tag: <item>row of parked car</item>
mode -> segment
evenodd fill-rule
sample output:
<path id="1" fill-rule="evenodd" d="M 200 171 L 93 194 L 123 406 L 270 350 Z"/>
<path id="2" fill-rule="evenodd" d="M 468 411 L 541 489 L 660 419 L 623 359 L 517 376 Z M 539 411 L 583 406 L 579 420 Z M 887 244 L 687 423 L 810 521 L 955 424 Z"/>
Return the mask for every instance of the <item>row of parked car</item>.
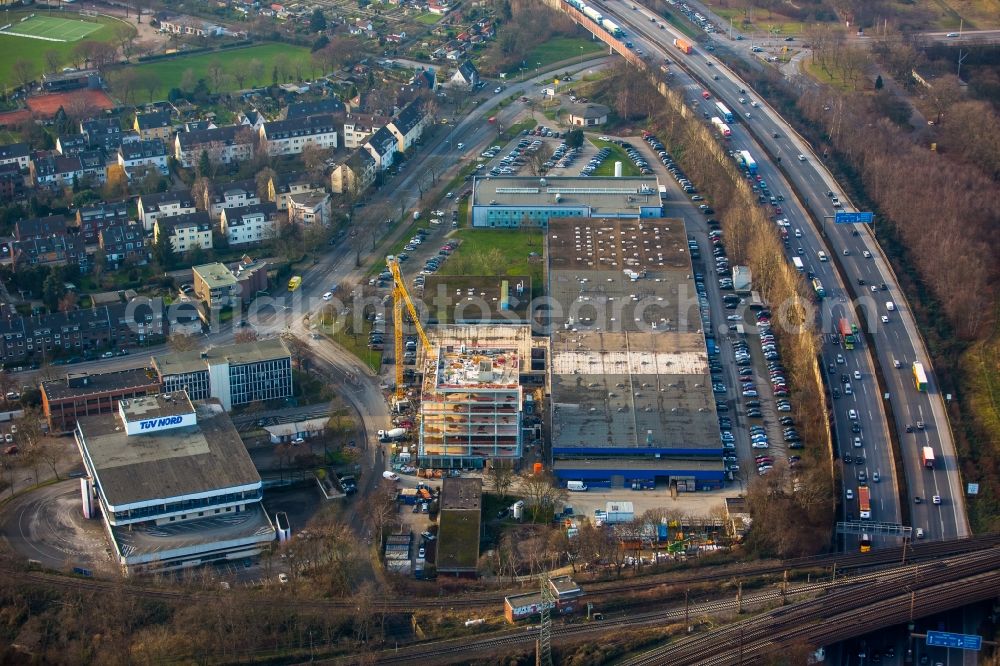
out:
<path id="1" fill-rule="evenodd" d="M 543 164 L 546 169 L 557 168 L 566 168 L 572 165 L 576 160 L 582 149 L 578 147 L 576 148 L 571 148 L 564 142 L 559 145 L 553 153 L 552 157 Z"/>
<path id="2" fill-rule="evenodd" d="M 611 150 L 608 148 L 601 148 L 596 154 L 580 172 L 580 176 L 589 176 L 593 174 L 611 154 Z"/>

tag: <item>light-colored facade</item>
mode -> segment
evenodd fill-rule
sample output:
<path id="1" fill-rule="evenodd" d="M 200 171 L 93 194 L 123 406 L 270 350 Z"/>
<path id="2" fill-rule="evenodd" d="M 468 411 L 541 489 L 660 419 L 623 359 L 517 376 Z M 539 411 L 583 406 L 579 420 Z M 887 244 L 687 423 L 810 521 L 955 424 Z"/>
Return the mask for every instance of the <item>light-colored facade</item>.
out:
<path id="1" fill-rule="evenodd" d="M 167 216 L 156 219 L 153 230 L 154 236 L 154 242 L 158 242 L 159 238 L 162 234 L 167 234 L 174 253 L 179 254 L 196 249 L 213 249 L 213 229 L 207 213 L 203 211 L 174 216 Z"/>
<path id="2" fill-rule="evenodd" d="M 319 224 L 326 225 L 330 223 L 330 196 L 325 192 L 294 195 L 289 198 L 288 217 L 290 223 L 308 226 Z"/>
<path id="3" fill-rule="evenodd" d="M 275 529 L 260 506 L 263 483 L 228 415 L 215 403 L 192 403 L 183 390 L 122 400 L 113 416 L 82 416 L 73 433 L 87 474 L 80 481 L 83 516 L 101 518 L 116 561 L 126 575 L 194 566 L 207 562 L 252 556 L 275 538 Z"/>
<path id="4" fill-rule="evenodd" d="M 324 150 L 332 150 L 338 146 L 338 128 L 334 117 L 330 115 L 317 116 L 303 117 L 265 123 L 259 130 L 260 141 L 270 155 L 287 155 L 300 154 L 306 146 L 311 145 Z"/>
<path id="5" fill-rule="evenodd" d="M 197 165 L 204 151 L 212 162 L 226 164 L 249 159 L 253 154 L 257 135 L 251 127 L 242 125 L 232 125 L 203 130 L 177 133 L 175 140 L 175 157 L 183 167 L 190 168 Z"/>
<path id="6" fill-rule="evenodd" d="M 227 411 L 238 405 L 288 398 L 294 394 L 290 352 L 281 340 L 272 338 L 255 342 L 216 347 L 203 351 L 185 352 L 153 357 L 153 366 L 165 391 L 184 389 L 195 399 L 217 399 Z"/>
<path id="7" fill-rule="evenodd" d="M 238 281 L 231 271 L 222 263 L 216 262 L 192 267 L 194 294 L 209 307 L 225 306 L 239 303 L 240 289 Z M 202 398 L 197 394 L 193 394 L 196 400 Z"/>
<path id="8" fill-rule="evenodd" d="M 196 207 L 195 202 L 189 191 L 174 191 L 140 196 L 138 202 L 138 214 L 146 231 L 152 231 L 156 220 L 162 217 L 169 217 L 196 213 Z"/>
<path id="9" fill-rule="evenodd" d="M 427 367 L 424 381 L 418 453 L 420 466 L 434 468 L 483 468 L 487 460 L 518 460 L 522 454 L 520 362 L 518 351 L 511 349 L 482 348 L 464 345 L 460 347 L 439 347 L 432 366 Z"/>
<path id="10" fill-rule="evenodd" d="M 220 228 L 222 233 L 227 239 L 230 246 L 238 245 L 259 244 L 274 237 L 277 232 L 277 209 L 274 203 L 267 202 L 260 204 L 224 209 L 220 217 Z"/>

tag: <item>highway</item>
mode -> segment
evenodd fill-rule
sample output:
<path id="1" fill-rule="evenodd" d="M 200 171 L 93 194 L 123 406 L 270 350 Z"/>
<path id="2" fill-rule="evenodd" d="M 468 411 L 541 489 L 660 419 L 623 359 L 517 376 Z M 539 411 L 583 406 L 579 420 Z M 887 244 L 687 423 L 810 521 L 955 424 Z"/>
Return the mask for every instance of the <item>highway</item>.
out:
<path id="1" fill-rule="evenodd" d="M 847 410 L 857 410 L 866 462 L 843 476 L 855 490 L 857 470 L 864 469 L 870 480 L 876 470 L 885 481 L 870 484 L 874 522 L 900 523 L 904 516 L 889 483 L 895 477 L 885 401 L 875 378 L 873 359 L 881 366 L 895 422 L 891 424 L 900 439 L 912 526 L 924 528 L 927 538 L 947 538 L 969 534 L 953 441 L 942 397 L 934 383 L 933 373 L 913 316 L 889 265 L 868 225 L 834 225 L 831 218 L 837 211 L 826 192 L 838 194 L 846 210 L 855 210 L 810 146 L 759 96 L 718 60 L 698 47 L 687 57 L 671 45 L 672 38 L 685 36 L 647 9 L 616 0 L 608 0 L 596 5 L 627 31 L 631 40 L 656 62 L 668 58 L 694 73 L 696 80 L 676 71 L 670 87 L 684 90 L 686 98 L 702 106 L 701 90 L 707 89 L 740 117 L 733 125 L 732 149 L 750 149 L 772 191 L 785 194 L 782 217 L 787 217 L 793 229 L 801 229 L 802 238 L 790 238 L 790 252 L 800 253 L 806 268 L 822 281 L 829 296 L 822 302 L 821 332 L 824 336 L 823 358 L 826 371 L 835 366 L 830 385 L 841 389 L 840 374 L 851 375 L 852 395 L 831 401 L 839 453 L 857 456 Z M 869 312 L 867 326 L 851 314 L 851 319 L 868 332 L 875 348 L 862 345 L 849 353 L 830 342 L 837 315 L 852 311 L 857 304 Z M 918 391 L 909 368 L 914 360 L 920 360 L 929 373 L 928 391 Z M 937 459 L 934 471 L 921 468 L 920 446 L 933 446 Z M 929 498 L 935 495 L 942 497 L 942 504 L 913 504 L 913 497 Z M 906 425 L 926 422 L 926 430 L 906 433 Z M 822 248 L 833 260 L 820 262 L 817 253 Z M 886 283 L 886 291 L 870 292 L 870 286 Z M 895 304 L 892 313 L 886 310 L 888 300 Z M 788 177 L 774 163 L 778 157 Z M 854 369 L 861 373 L 861 381 L 853 379 Z M 845 363 L 837 364 L 837 354 L 843 355 Z M 880 321 L 883 314 L 890 319 L 886 325 Z M 893 359 L 900 361 L 900 369 L 894 368 Z M 749 106 L 751 100 L 761 104 L 756 108 Z M 847 513 L 855 508 L 846 501 Z"/>

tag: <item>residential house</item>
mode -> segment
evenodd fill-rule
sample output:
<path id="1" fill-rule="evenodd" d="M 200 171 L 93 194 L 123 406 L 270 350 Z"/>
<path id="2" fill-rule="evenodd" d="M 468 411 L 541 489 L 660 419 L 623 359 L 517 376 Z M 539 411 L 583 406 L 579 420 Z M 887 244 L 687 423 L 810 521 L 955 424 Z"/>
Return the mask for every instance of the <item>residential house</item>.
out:
<path id="1" fill-rule="evenodd" d="M 76 211 L 76 223 L 77 231 L 81 236 L 86 244 L 98 244 L 100 231 L 108 227 L 124 225 L 129 222 L 128 217 L 127 206 L 125 202 L 113 202 L 88 205 L 82 207 Z"/>
<path id="2" fill-rule="evenodd" d="M 228 164 L 237 161 L 248 159 L 253 155 L 256 133 L 250 128 L 238 124 L 200 131 L 180 132 L 175 137 L 175 156 L 182 166 L 189 168 L 197 165 L 203 152 L 207 152 L 212 162 Z"/>
<path id="3" fill-rule="evenodd" d="M 13 235 L 16 241 L 25 241 L 48 238 L 54 235 L 65 235 L 68 231 L 68 219 L 63 215 L 59 214 L 38 218 L 21 219 L 14 224 Z"/>
<path id="4" fill-rule="evenodd" d="M 154 243 L 159 241 L 161 234 L 166 234 L 175 253 L 180 254 L 197 248 L 206 249 L 213 249 L 213 226 L 207 212 L 202 211 L 157 218 L 153 226 L 154 238 Z"/>
<path id="5" fill-rule="evenodd" d="M 252 244 L 257 244 L 275 237 L 278 230 L 278 215 L 276 206 L 272 201 L 240 207 L 224 209 L 220 218 L 220 227 L 230 246 Z"/>
<path id="6" fill-rule="evenodd" d="M 169 174 L 167 159 L 168 154 L 166 146 L 161 139 L 152 139 L 123 144 L 118 148 L 117 158 L 118 164 L 123 167 L 130 178 L 134 171 L 140 171 L 142 167 L 155 168 L 163 175 Z"/>
<path id="7" fill-rule="evenodd" d="M 286 120 L 266 123 L 260 128 L 260 139 L 270 155 L 281 155 L 300 154 L 307 144 L 323 149 L 333 149 L 337 147 L 338 129 L 336 119 L 331 115 L 319 115 L 321 116 L 299 117 Z"/>
<path id="8" fill-rule="evenodd" d="M 141 195 L 138 200 L 138 214 L 145 230 L 149 231 L 153 230 L 155 221 L 161 217 L 195 213 L 196 209 L 194 198 L 188 190 L 178 190 L 166 192 Z"/>
<path id="9" fill-rule="evenodd" d="M 479 84 L 480 80 L 480 76 L 478 71 L 474 64 L 469 60 L 465 60 L 459 66 L 455 73 L 450 80 L 451 85 L 459 87 L 465 87 L 472 88 Z"/>
<path id="10" fill-rule="evenodd" d="M 0 318 L 0 362 L 9 363 L 34 359 L 50 359 L 59 354 L 88 355 L 103 349 L 120 349 L 163 342 L 166 332 L 163 326 L 161 301 L 142 298 L 132 302 L 25 317 Z"/>
<path id="11" fill-rule="evenodd" d="M 75 234 L 54 234 L 45 238 L 31 238 L 11 243 L 14 266 L 44 264 L 48 263 L 77 265 L 81 273 L 89 272 L 90 265 L 90 259 L 82 238 Z"/>
<path id="12" fill-rule="evenodd" d="M 354 149 L 363 145 L 367 139 L 379 129 L 386 126 L 390 118 L 375 115 L 356 113 L 350 113 L 345 116 L 343 124 L 343 146 L 348 149 Z"/>
<path id="13" fill-rule="evenodd" d="M 233 269 L 233 274 L 240 286 L 239 292 L 244 305 L 251 301 L 261 292 L 266 291 L 268 287 L 267 262 L 260 259 L 254 259 L 245 254 Z"/>
<path id="14" fill-rule="evenodd" d="M 378 170 L 384 171 L 390 168 L 394 162 L 397 145 L 397 139 L 387 128 L 383 127 L 373 134 L 373 136 L 364 144 L 363 148 L 374 158 Z"/>
<path id="15" fill-rule="evenodd" d="M 330 195 L 323 190 L 313 192 L 293 194 L 288 196 L 288 219 L 290 223 L 307 226 L 317 224 L 326 225 L 330 223 L 331 209 Z"/>
<path id="16" fill-rule="evenodd" d="M 171 137 L 172 131 L 171 119 L 169 113 L 165 111 L 153 111 L 155 112 L 137 114 L 132 128 L 137 132 L 142 140 L 160 139 L 163 143 L 168 143 Z"/>
<path id="17" fill-rule="evenodd" d="M 324 191 L 323 185 L 314 181 L 309 174 L 302 172 L 275 174 L 268 182 L 268 199 L 276 204 L 278 210 L 287 210 L 289 198 L 294 195 L 300 195 L 316 193 Z"/>
<path id="18" fill-rule="evenodd" d="M 145 264 L 148 258 L 147 253 L 145 231 L 137 224 L 128 224 L 124 225 L 115 225 L 102 229 L 99 236 L 99 244 L 104 253 L 109 268 L 116 269 L 124 263 L 131 260 L 135 264 Z"/>
<path id="19" fill-rule="evenodd" d="M 37 187 L 47 186 L 52 187 L 72 187 L 74 180 L 78 181 L 84 177 L 84 169 L 79 155 L 64 156 L 56 154 L 37 156 L 31 162 L 29 167 L 32 183 Z"/>
<path id="20" fill-rule="evenodd" d="M 244 112 L 242 111 L 237 114 L 237 124 L 251 127 L 255 133 L 258 133 L 260 129 L 266 121 L 266 118 L 260 112 L 255 109 L 252 109 Z"/>
<path id="21" fill-rule="evenodd" d="M 78 155 L 83 175 L 83 184 L 88 184 L 91 186 L 104 184 L 107 179 L 107 175 L 106 168 L 108 163 L 103 150 L 98 149 L 92 150 L 81 151 Z"/>
<path id="22" fill-rule="evenodd" d="M 316 101 L 303 102 L 299 102 L 291 104 L 286 108 L 284 115 L 285 119 L 299 118 L 313 116 L 343 113 L 345 109 L 344 105 L 339 99 L 334 96 L 330 96 Z"/>
<path id="23" fill-rule="evenodd" d="M 439 15 L 444 15 L 452 8 L 445 2 L 439 2 L 436 0 L 430 0 L 427 4 L 427 10 L 431 13 Z"/>
<path id="24" fill-rule="evenodd" d="M 139 132 L 132 130 L 122 131 L 119 117 L 106 117 L 108 118 L 93 119 L 81 122 L 81 132 L 87 139 L 88 148 L 102 150 L 108 153 L 115 153 L 122 144 L 139 141 L 140 137 Z"/>
<path id="25" fill-rule="evenodd" d="M 75 155 L 89 148 L 87 136 L 83 134 L 70 134 L 64 135 L 57 138 L 55 146 L 56 152 L 62 155 Z"/>
<path id="26" fill-rule="evenodd" d="M 212 219 L 218 219 L 224 209 L 260 203 L 260 198 L 258 194 L 256 182 L 254 178 L 230 183 L 213 183 L 211 190 L 207 194 L 209 200 L 196 202 L 199 207 L 208 211 Z"/>
<path id="27" fill-rule="evenodd" d="M 240 304 L 241 292 L 241 286 L 236 277 L 224 264 L 216 262 L 192 267 L 193 281 L 193 290 L 198 299 L 204 302 L 209 309 Z"/>
<path id="28" fill-rule="evenodd" d="M 375 180 L 378 169 L 378 164 L 372 154 L 364 147 L 356 150 L 343 162 L 334 167 L 331 173 L 331 190 L 335 193 L 355 196 L 365 191 Z"/>
<path id="29" fill-rule="evenodd" d="M 0 202 L 7 203 L 21 198 L 26 194 L 25 182 L 25 178 L 21 173 L 16 161 L 4 164 L 0 164 Z"/>
<path id="30" fill-rule="evenodd" d="M 192 131 L 201 131 L 218 128 L 216 124 L 210 120 L 194 120 L 190 121 L 186 121 L 183 126 L 183 131 L 189 132 Z"/>
<path id="31" fill-rule="evenodd" d="M 409 104 L 386 126 L 396 139 L 398 143 L 397 148 L 398 152 L 406 152 L 419 140 L 430 116 L 424 113 L 422 105 L 418 99 Z"/>
<path id="32" fill-rule="evenodd" d="M 30 146 L 26 143 L 16 143 L 12 144 L 0 145 L 0 165 L 11 164 L 16 164 L 19 170 L 26 171 L 29 169 L 30 161 Z"/>

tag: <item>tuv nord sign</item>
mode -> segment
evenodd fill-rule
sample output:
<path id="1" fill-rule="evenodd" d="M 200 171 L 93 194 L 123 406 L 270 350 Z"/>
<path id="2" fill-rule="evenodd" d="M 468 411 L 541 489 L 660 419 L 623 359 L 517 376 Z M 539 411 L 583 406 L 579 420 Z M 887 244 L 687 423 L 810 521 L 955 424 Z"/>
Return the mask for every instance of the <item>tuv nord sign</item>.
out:
<path id="1" fill-rule="evenodd" d="M 149 419 L 142 419 L 130 420 L 126 422 L 126 430 L 128 435 L 145 434 L 150 434 L 176 428 L 195 425 L 198 422 L 194 413 L 186 413 L 166 416 Z"/>

